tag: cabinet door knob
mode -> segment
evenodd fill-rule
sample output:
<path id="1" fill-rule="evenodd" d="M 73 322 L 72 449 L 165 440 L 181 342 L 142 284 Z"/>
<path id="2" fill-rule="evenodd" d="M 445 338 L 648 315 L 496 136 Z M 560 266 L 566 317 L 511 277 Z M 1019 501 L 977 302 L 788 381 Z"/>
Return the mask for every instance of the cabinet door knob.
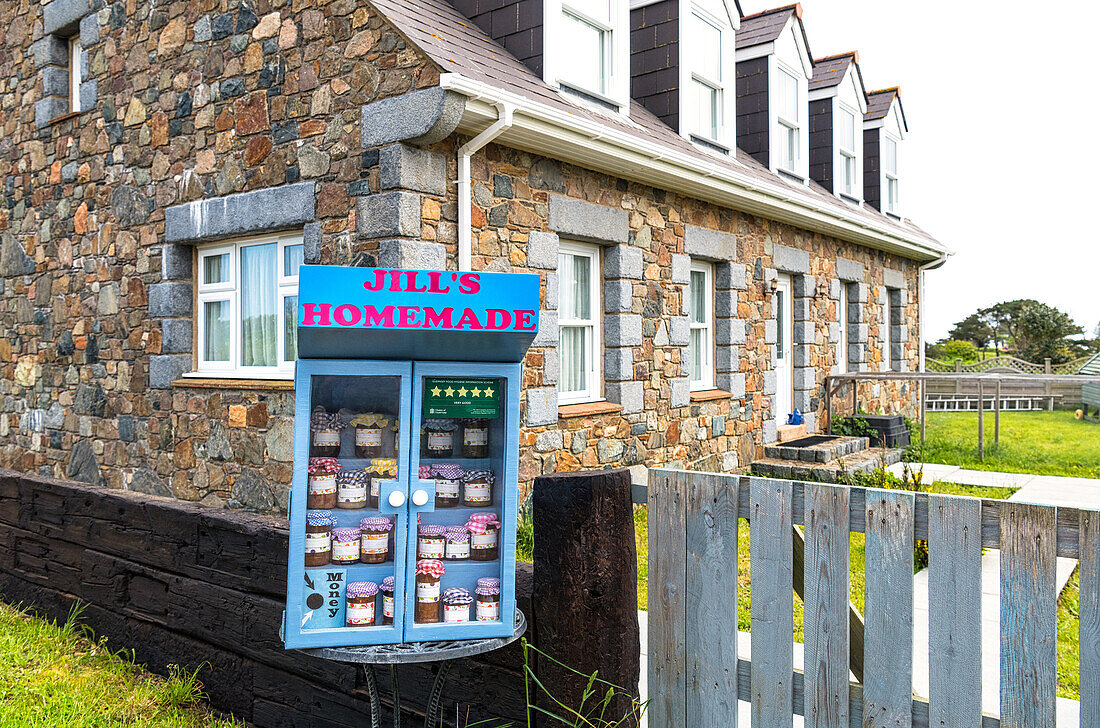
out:
<path id="1" fill-rule="evenodd" d="M 405 493 L 396 490 L 391 492 L 388 499 L 389 505 L 394 508 L 398 508 L 405 504 Z"/>
<path id="2" fill-rule="evenodd" d="M 420 507 L 428 504 L 429 496 L 425 490 L 419 489 L 412 494 L 412 501 L 415 506 Z"/>

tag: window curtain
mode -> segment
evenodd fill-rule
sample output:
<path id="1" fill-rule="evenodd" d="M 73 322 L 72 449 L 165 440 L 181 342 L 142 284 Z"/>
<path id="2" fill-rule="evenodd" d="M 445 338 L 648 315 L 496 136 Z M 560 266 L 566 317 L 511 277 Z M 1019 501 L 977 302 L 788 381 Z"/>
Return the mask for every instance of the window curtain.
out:
<path id="1" fill-rule="evenodd" d="M 561 327 L 559 336 L 561 391 L 568 392 L 581 392 L 587 388 L 586 376 L 587 372 L 586 359 L 586 337 L 587 331 L 585 327 Z"/>
<path id="2" fill-rule="evenodd" d="M 241 247 L 241 366 L 277 366 L 277 244 L 269 244 Z"/>

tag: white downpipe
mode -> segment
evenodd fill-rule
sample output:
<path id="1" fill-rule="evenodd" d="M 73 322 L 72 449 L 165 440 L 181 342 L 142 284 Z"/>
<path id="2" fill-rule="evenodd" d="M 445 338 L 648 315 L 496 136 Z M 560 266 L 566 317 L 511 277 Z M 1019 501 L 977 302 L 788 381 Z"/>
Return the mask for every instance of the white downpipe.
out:
<path id="1" fill-rule="evenodd" d="M 949 255 L 945 254 L 935 260 L 919 267 L 918 272 L 919 299 L 918 304 L 919 332 L 918 342 L 919 348 L 919 356 L 918 371 L 924 372 L 926 367 L 925 344 L 926 321 L 925 316 L 925 302 L 926 288 L 925 275 L 926 271 L 940 268 L 946 261 Z"/>
<path id="2" fill-rule="evenodd" d="M 458 149 L 458 256 L 458 266 L 460 271 L 471 271 L 472 259 L 471 179 L 471 156 L 513 125 L 515 105 L 502 101 L 494 104 L 498 111 L 498 117 L 496 121 Z"/>

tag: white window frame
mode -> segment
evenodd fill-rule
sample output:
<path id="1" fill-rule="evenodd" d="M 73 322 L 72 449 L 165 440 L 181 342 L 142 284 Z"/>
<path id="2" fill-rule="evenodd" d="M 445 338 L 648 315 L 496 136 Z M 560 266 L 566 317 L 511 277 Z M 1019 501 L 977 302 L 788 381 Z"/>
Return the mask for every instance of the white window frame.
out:
<path id="1" fill-rule="evenodd" d="M 578 391 L 566 392 L 561 389 L 564 379 L 559 358 L 558 404 L 572 404 L 602 400 L 602 307 L 600 293 L 602 288 L 601 271 L 601 251 L 598 245 L 566 241 L 560 241 L 559 246 L 558 278 L 559 282 L 559 330 L 568 327 L 584 327 L 590 329 L 589 345 L 586 351 L 586 389 Z M 590 259 L 589 302 L 590 319 L 566 318 L 560 315 L 563 310 L 561 302 L 569 289 L 561 263 L 561 254 L 576 257 L 586 257 Z M 554 354 L 561 357 L 560 345 Z"/>
<path id="2" fill-rule="evenodd" d="M 853 148 L 846 148 L 843 143 L 841 125 L 835 125 L 834 129 L 837 140 L 837 147 L 840 167 L 836 176 L 838 194 L 854 199 L 859 199 L 860 180 L 859 182 L 860 169 L 858 149 L 862 127 L 862 114 L 852 109 L 846 105 L 838 102 L 837 107 L 840 114 L 850 114 L 852 121 Z M 846 186 L 847 174 L 847 168 L 850 163 L 852 174 L 852 183 L 850 187 Z"/>
<path id="3" fill-rule="evenodd" d="M 70 112 L 75 113 L 82 111 L 80 106 L 81 58 L 82 49 L 80 35 L 76 34 L 68 39 L 69 70 L 69 92 Z"/>
<path id="4" fill-rule="evenodd" d="M 697 3 L 691 3 L 688 17 L 710 25 L 719 32 L 720 79 L 711 78 L 696 67 L 691 52 L 685 51 L 686 43 L 680 43 L 682 57 L 693 62 L 682 62 L 682 87 L 689 90 L 681 115 L 682 132 L 687 138 L 695 137 L 727 149 L 732 149 L 736 142 L 733 80 L 735 76 L 734 53 L 734 32 L 727 17 L 720 17 Z M 716 134 L 696 128 L 689 121 L 688 109 L 698 109 L 700 104 L 699 93 L 699 83 L 717 92 L 717 125 Z M 694 122 L 694 113 L 690 117 Z"/>
<path id="5" fill-rule="evenodd" d="M 210 376 L 249 379 L 293 379 L 295 362 L 285 362 L 286 344 L 285 298 L 298 295 L 298 275 L 284 276 L 286 249 L 303 243 L 303 233 L 296 232 L 251 237 L 197 246 L 195 319 L 197 332 L 196 351 L 196 371 L 187 376 Z M 240 364 L 241 308 L 240 256 L 242 248 L 277 243 L 276 272 L 277 366 L 244 366 Z M 205 303 L 227 301 L 230 307 L 229 362 L 209 361 L 204 358 L 205 326 Z M 229 280 L 221 283 L 204 283 L 204 259 L 229 253 Z"/>
<path id="6" fill-rule="evenodd" d="M 779 96 L 780 85 L 777 77 L 775 91 L 777 131 L 781 133 L 776 150 L 783 152 L 782 158 L 776 160 L 776 169 L 800 177 L 804 177 L 803 140 L 804 131 L 801 119 L 808 112 L 803 107 L 805 102 L 802 84 L 804 77 L 782 63 L 777 62 L 775 67 L 778 74 L 786 74 L 794 83 L 796 94 L 794 107 L 799 115 L 799 119 L 791 119 L 783 116 L 780 112 L 781 106 Z M 787 159 L 791 144 L 791 134 L 792 130 L 794 134 L 796 157 L 792 160 Z"/>
<path id="7" fill-rule="evenodd" d="M 703 391 L 715 389 L 714 344 L 714 267 L 710 262 L 692 260 L 690 265 L 689 282 L 685 288 L 688 303 L 689 333 L 698 330 L 704 331 L 704 344 L 705 360 L 701 369 L 701 378 L 697 380 L 692 378 L 693 362 L 688 362 L 689 385 L 691 391 Z M 704 301 L 703 322 L 696 324 L 694 313 L 690 308 L 694 300 L 690 290 L 690 273 L 702 273 L 704 277 Z M 690 357 L 691 349 L 690 337 L 687 351 Z"/>
<path id="8" fill-rule="evenodd" d="M 900 140 L 882 130 L 883 143 L 880 152 L 882 175 L 882 184 L 881 193 L 882 207 L 884 212 L 898 216 L 900 207 L 899 192 L 899 172 Z M 893 144 L 894 152 L 894 168 L 892 172 L 888 171 L 885 163 L 886 157 L 884 150 L 888 143 Z M 893 194 L 891 194 L 891 186 L 893 186 Z"/>
<path id="9" fill-rule="evenodd" d="M 837 366 L 839 374 L 848 373 L 850 367 L 848 345 L 848 333 L 850 325 L 849 312 L 849 302 L 850 298 L 848 290 L 849 283 L 841 280 L 840 291 L 840 298 L 838 304 L 838 331 L 839 338 L 837 344 Z"/>
<path id="10" fill-rule="evenodd" d="M 582 9 L 586 0 L 543 0 L 543 80 L 554 87 L 573 92 L 572 97 L 588 96 L 624 115 L 628 115 L 630 102 L 629 43 L 629 0 L 609 0 L 610 23 L 593 17 Z M 562 37 L 565 33 L 563 20 L 566 13 L 602 31 L 604 62 L 603 89 L 589 89 L 562 77 L 561 69 L 561 56 L 569 51 L 571 39 Z M 600 104 L 590 104 L 594 108 Z"/>

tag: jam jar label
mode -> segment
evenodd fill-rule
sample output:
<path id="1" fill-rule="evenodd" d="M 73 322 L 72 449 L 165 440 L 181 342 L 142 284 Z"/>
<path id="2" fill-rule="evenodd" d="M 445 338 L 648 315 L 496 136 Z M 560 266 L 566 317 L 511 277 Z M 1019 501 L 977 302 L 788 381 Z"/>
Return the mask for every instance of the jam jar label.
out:
<path id="1" fill-rule="evenodd" d="M 429 450 L 443 451 L 448 450 L 453 448 L 453 433 L 448 431 L 442 432 L 432 432 L 430 430 L 427 434 L 427 446 Z"/>
<path id="2" fill-rule="evenodd" d="M 435 481 L 436 497 L 453 498 L 457 498 L 459 494 L 459 489 L 460 481 L 456 480 L 438 479 L 438 477 Z"/>
<path id="3" fill-rule="evenodd" d="M 393 618 L 394 616 L 394 598 L 395 597 L 383 594 L 383 613 L 384 617 Z"/>
<path id="4" fill-rule="evenodd" d="M 320 430 L 313 433 L 313 444 L 317 446 L 336 446 L 340 444 L 340 434 L 339 430 Z"/>
<path id="5" fill-rule="evenodd" d="M 469 621 L 469 605 L 458 605 L 444 604 L 443 610 L 444 612 L 444 622 L 455 623 L 463 623 Z"/>
<path id="6" fill-rule="evenodd" d="M 308 489 L 309 494 L 331 494 L 336 492 L 336 478 L 335 474 L 322 474 L 322 475 L 309 476 Z"/>
<path id="7" fill-rule="evenodd" d="M 379 477 L 372 477 L 370 481 L 371 485 L 370 488 L 370 492 L 372 496 L 377 497 L 379 494 L 380 481 L 383 480 Z"/>
<path id="8" fill-rule="evenodd" d="M 470 446 L 483 446 L 487 444 L 488 436 L 488 428 L 466 428 L 464 431 L 464 444 Z"/>
<path id="9" fill-rule="evenodd" d="M 344 542 L 334 541 L 332 545 L 332 559 L 335 561 L 357 561 L 359 557 L 359 545 L 358 541 Z"/>
<path id="10" fill-rule="evenodd" d="M 465 486 L 465 499 L 471 502 L 480 503 L 490 503 L 490 485 L 486 482 L 467 482 Z"/>
<path id="11" fill-rule="evenodd" d="M 444 555 L 444 538 L 422 538 L 419 540 L 418 555 L 418 559 L 441 559 Z"/>
<path id="12" fill-rule="evenodd" d="M 464 559 L 468 559 L 470 554 L 470 545 L 468 541 L 460 542 L 448 542 L 446 546 L 446 558 L 455 560 Z"/>
<path id="13" fill-rule="evenodd" d="M 362 544 L 361 549 L 363 554 L 385 554 L 388 550 L 388 533 L 367 533 L 362 536 Z"/>
<path id="14" fill-rule="evenodd" d="M 380 428 L 356 428 L 355 433 L 355 445 L 361 447 L 380 447 L 382 444 L 382 432 Z"/>
<path id="15" fill-rule="evenodd" d="M 436 580 L 432 582 L 417 582 L 416 591 L 416 598 L 418 602 L 428 603 L 439 601 L 440 593 L 440 581 Z"/>
<path id="16" fill-rule="evenodd" d="M 358 486 L 350 487 L 344 486 L 339 489 L 338 502 L 360 502 L 366 499 L 366 486 Z"/>
<path id="17" fill-rule="evenodd" d="M 487 549 L 496 546 L 497 540 L 495 531 L 494 533 L 478 534 L 471 534 L 471 544 L 474 549 Z"/>
<path id="18" fill-rule="evenodd" d="M 373 625 L 375 620 L 375 604 L 372 602 L 364 604 L 348 602 L 346 606 L 348 624 L 362 626 Z"/>
<path id="19" fill-rule="evenodd" d="M 330 533 L 305 533 L 305 553 L 318 553 L 331 551 L 331 544 Z"/>
<path id="20" fill-rule="evenodd" d="M 478 599 L 476 609 L 477 621 L 495 621 L 499 619 L 499 602 L 485 602 Z"/>

